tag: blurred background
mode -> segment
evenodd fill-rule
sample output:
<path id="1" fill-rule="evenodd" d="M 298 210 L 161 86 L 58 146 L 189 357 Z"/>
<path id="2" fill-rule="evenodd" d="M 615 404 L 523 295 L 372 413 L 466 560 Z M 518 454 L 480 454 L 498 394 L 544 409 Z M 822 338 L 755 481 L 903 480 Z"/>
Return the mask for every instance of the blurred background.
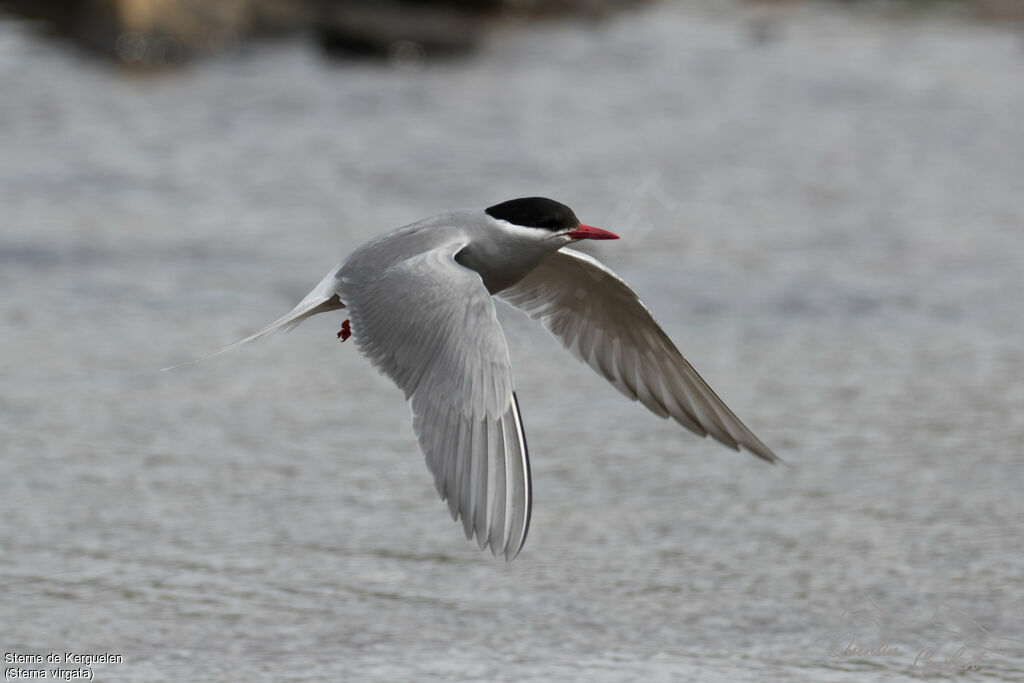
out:
<path id="1" fill-rule="evenodd" d="M 1024 3 L 1014 0 L 870 2 L 553 0 L 414 2 L 243 0 L 71 0 L 0 3 L 0 647 L 9 654 L 114 653 L 123 661 L 93 665 L 94 680 L 561 680 L 886 681 L 964 671 L 993 680 L 1024 680 L 1024 384 Z M 171 373 L 158 370 L 217 349 L 284 313 L 348 252 L 375 234 L 442 211 L 539 194 L 570 204 L 583 221 L 622 234 L 592 251 L 634 286 L 690 361 L 746 423 L 793 467 L 774 467 L 694 436 L 628 402 L 524 317 L 500 304 L 531 448 L 535 501 L 529 542 L 515 563 L 500 562 L 465 541 L 435 493 L 398 390 L 334 336 L 343 316 L 319 315 L 292 332 Z"/>

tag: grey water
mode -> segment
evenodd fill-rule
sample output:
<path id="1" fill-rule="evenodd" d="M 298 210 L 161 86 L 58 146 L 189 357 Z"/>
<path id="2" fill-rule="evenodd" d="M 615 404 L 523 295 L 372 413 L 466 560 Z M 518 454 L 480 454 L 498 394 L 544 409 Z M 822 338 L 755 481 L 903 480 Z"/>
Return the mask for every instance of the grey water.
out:
<path id="1" fill-rule="evenodd" d="M 264 43 L 172 72 L 145 74 L 110 69 L 9 20 L 0 23 L 0 648 L 13 656 L 110 653 L 121 659 L 89 665 L 96 681 L 549 680 L 854 681 L 1024 679 L 1024 39 L 1018 29 L 945 16 L 890 16 L 802 4 L 665 3 L 602 21 L 496 27 L 478 55 L 399 65 L 328 62 L 301 40 Z M 690 361 L 748 425 L 792 466 L 774 467 L 691 434 L 627 401 L 524 317 L 501 306 L 531 450 L 535 501 L 529 539 L 519 559 L 505 564 L 467 542 L 434 492 L 399 391 L 335 336 L 343 316 L 317 316 L 295 331 L 171 373 L 159 369 L 217 349 L 284 313 L 346 252 L 381 231 L 442 211 L 536 193 L 567 202 L 584 221 L 623 235 L 592 250 L 634 286 Z M 5 660 L 5 672 L 57 667 Z"/>

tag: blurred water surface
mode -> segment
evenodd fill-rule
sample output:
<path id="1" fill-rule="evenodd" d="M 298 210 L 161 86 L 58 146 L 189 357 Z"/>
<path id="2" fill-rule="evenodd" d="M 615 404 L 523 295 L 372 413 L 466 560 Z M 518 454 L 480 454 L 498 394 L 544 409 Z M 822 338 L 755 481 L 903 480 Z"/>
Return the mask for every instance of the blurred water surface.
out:
<path id="1" fill-rule="evenodd" d="M 299 41 L 268 45 L 158 76 L 118 73 L 34 37 L 20 23 L 0 23 L 0 379 L 0 648 L 13 653 L 119 652 L 123 663 L 94 665 L 96 680 L 554 680 L 898 680 L 923 671 L 919 654 L 934 644 L 936 663 L 962 647 L 983 657 L 977 677 L 1024 679 L 1024 463 L 1024 271 L 1020 238 L 1024 215 L 1024 43 L 1012 30 L 939 18 L 898 21 L 820 8 L 666 4 L 606 22 L 498 32 L 476 58 L 418 65 L 329 64 Z M 452 207 L 481 206 L 528 194 L 546 194 L 572 205 L 583 220 L 624 235 L 594 252 L 632 282 L 694 365 L 753 429 L 795 467 L 775 468 L 690 435 L 630 404 L 519 314 L 502 309 L 530 440 L 536 498 L 530 537 L 522 556 L 508 565 L 466 543 L 435 494 L 398 391 L 334 336 L 342 317 L 320 316 L 292 333 L 171 374 L 156 370 L 217 348 L 287 311 L 343 254 L 378 232 Z M 850 602 L 900 619 L 887 632 L 898 652 L 843 653 L 835 630 Z"/>

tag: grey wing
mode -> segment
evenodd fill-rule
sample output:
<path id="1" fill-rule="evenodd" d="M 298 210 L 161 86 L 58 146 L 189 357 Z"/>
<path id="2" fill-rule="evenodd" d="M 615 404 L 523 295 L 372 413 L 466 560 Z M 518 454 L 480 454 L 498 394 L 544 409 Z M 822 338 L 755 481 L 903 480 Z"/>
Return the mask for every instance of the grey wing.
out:
<path id="1" fill-rule="evenodd" d="M 743 448 L 771 463 L 781 460 L 743 424 L 689 364 L 632 289 L 616 274 L 592 257 L 570 249 L 562 249 L 544 261 L 520 282 L 498 294 L 504 300 L 542 322 L 571 352 L 601 374 L 630 399 L 639 401 L 654 413 L 664 418 L 668 417 L 701 436 L 709 435 L 733 449 Z"/>
<path id="2" fill-rule="evenodd" d="M 520 550 L 527 535 L 531 505 L 531 484 L 525 435 L 514 390 L 508 350 L 493 303 L 478 274 L 458 264 L 453 258 L 463 243 L 453 242 L 401 261 L 365 280 L 347 279 L 343 268 L 335 288 L 348 309 L 352 334 L 361 353 L 403 390 L 412 409 L 415 430 L 439 494 L 447 501 L 454 520 L 461 517 L 467 538 L 475 536 L 479 545 L 512 560 Z"/>

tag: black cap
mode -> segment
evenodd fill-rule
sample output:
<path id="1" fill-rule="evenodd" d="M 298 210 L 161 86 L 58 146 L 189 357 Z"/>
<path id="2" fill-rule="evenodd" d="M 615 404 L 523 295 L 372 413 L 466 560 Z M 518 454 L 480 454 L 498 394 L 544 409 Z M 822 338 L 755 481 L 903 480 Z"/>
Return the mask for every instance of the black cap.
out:
<path id="1" fill-rule="evenodd" d="M 485 212 L 495 219 L 504 220 L 516 225 L 544 229 L 553 232 L 558 232 L 577 228 L 581 223 L 569 207 L 556 201 L 541 197 L 529 197 L 513 199 L 487 208 Z"/>

